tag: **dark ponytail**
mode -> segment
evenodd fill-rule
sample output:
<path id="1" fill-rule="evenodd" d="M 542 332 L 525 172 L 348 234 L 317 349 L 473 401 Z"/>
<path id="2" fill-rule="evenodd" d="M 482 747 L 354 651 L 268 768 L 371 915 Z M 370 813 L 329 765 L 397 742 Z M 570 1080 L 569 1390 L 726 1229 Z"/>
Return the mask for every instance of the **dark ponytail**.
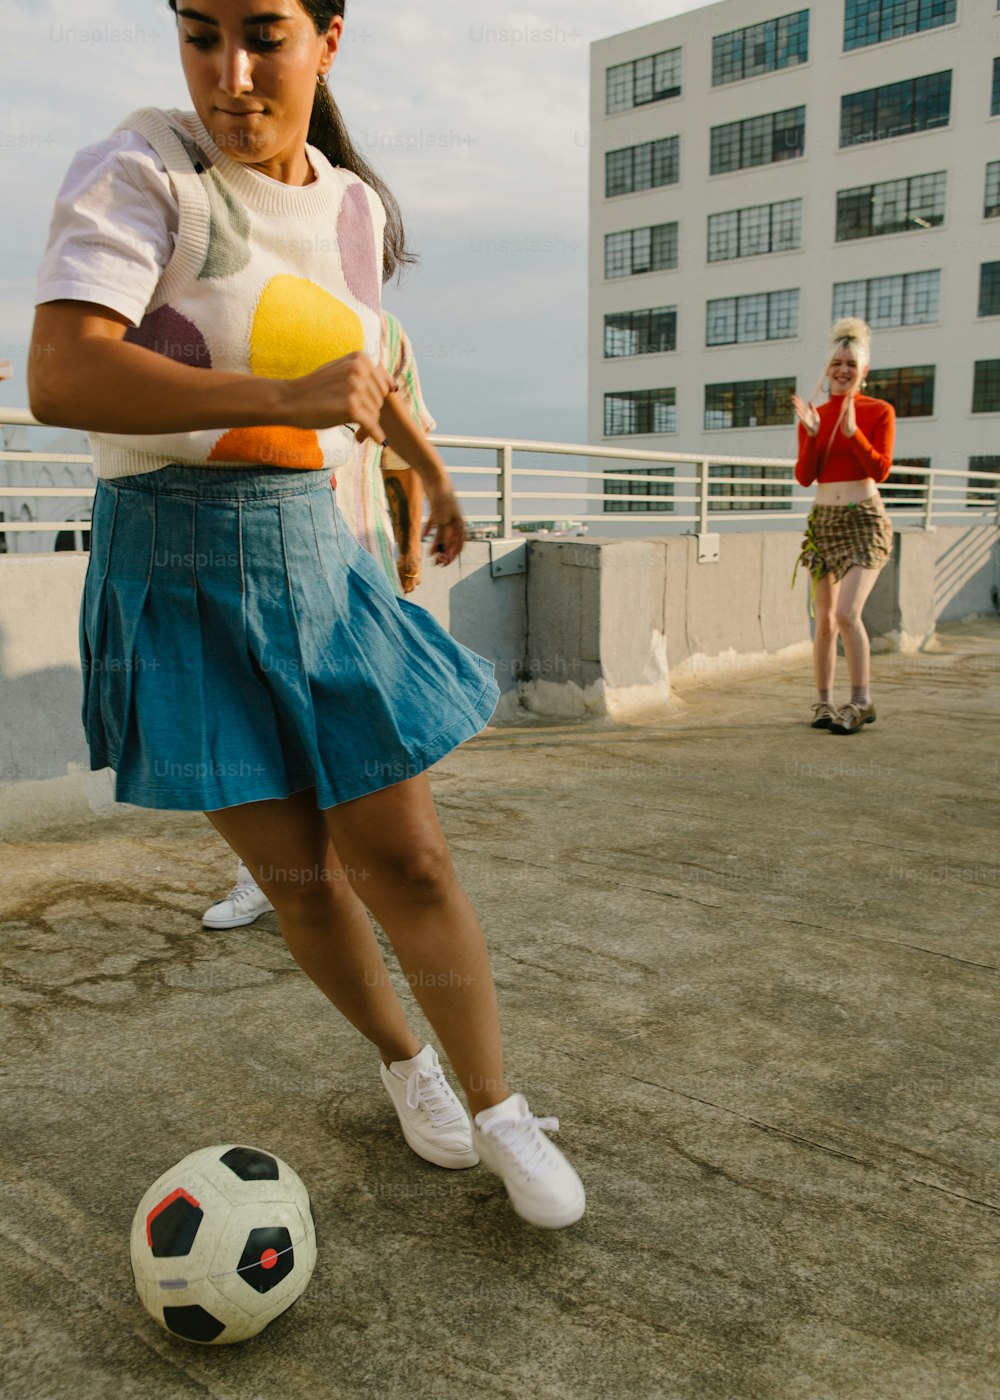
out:
<path id="1" fill-rule="evenodd" d="M 403 222 L 399 205 L 389 189 L 354 147 L 342 117 L 325 81 L 317 83 L 307 141 L 322 152 L 332 165 L 344 167 L 356 174 L 378 194 L 386 213 L 383 253 L 383 280 L 387 281 L 406 264 L 416 263 L 417 257 L 406 248 Z M 299 0 L 311 15 L 314 9 L 330 10 L 332 5 L 311 3 L 307 0 Z M 344 8 L 341 0 L 340 11 Z"/>
<path id="2" fill-rule="evenodd" d="M 325 81 L 317 82 L 307 139 L 308 143 L 319 149 L 332 165 L 342 167 L 357 175 L 377 193 L 384 207 L 386 216 L 383 246 L 383 280 L 387 281 L 405 265 L 415 263 L 418 259 L 406 246 L 402 216 L 398 203 L 386 185 L 357 151 L 350 138 L 344 121 Z M 332 19 L 345 14 L 345 0 L 297 0 L 302 8 L 313 22 L 318 34 L 326 34 Z M 176 15 L 176 0 L 168 0 L 171 9 Z"/>

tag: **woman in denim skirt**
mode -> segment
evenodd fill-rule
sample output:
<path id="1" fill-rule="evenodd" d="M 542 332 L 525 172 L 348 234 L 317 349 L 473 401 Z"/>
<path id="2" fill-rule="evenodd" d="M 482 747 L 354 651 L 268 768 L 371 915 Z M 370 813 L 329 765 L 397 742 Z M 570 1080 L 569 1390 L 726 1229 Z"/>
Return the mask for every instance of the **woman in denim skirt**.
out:
<path id="1" fill-rule="evenodd" d="M 344 0 L 289 0 L 278 19 L 269 0 L 200 0 L 196 11 L 172 4 L 193 112 L 141 109 L 105 141 L 79 152 L 59 195 L 40 283 L 28 390 L 40 420 L 90 431 L 98 483 L 80 628 L 91 766 L 115 768 L 118 799 L 148 807 L 203 811 L 253 873 L 275 909 L 290 952 L 331 1002 L 379 1049 L 381 1078 L 411 1148 L 442 1168 L 485 1164 L 502 1178 L 515 1211 L 534 1224 L 555 1229 L 580 1219 L 586 1202 L 577 1174 L 543 1131 L 558 1124 L 535 1116 L 505 1081 L 493 980 L 479 922 L 455 876 L 425 769 L 487 723 L 497 698 L 492 665 L 455 642 L 422 608 L 396 597 L 382 571 L 345 528 L 330 487 L 330 473 L 348 468 L 358 442 L 373 435 L 418 468 L 428 497 L 435 558 L 446 564 L 463 548 L 464 526 L 443 462 L 429 462 L 377 359 L 380 282 L 409 257 L 395 200 L 353 149 L 325 81 L 343 33 Z M 466 1094 L 473 1121 L 453 1094 L 432 1047 L 419 1045 L 391 983 L 365 908 L 379 921 Z"/>

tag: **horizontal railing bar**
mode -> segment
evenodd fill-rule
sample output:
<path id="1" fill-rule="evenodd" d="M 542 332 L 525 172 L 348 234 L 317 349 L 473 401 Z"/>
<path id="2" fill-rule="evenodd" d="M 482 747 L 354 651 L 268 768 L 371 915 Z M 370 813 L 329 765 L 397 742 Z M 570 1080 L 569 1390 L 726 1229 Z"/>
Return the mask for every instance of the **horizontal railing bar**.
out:
<path id="1" fill-rule="evenodd" d="M 72 529 L 91 530 L 91 521 L 77 520 L 55 522 L 51 521 L 26 521 L 0 522 L 0 534 L 7 532 L 30 532 L 35 531 L 42 532 L 67 530 Z"/>
<path id="2" fill-rule="evenodd" d="M 0 496 L 11 497 L 69 497 L 92 498 L 95 494 L 95 488 L 62 487 L 37 487 L 29 485 L 22 487 L 18 486 L 0 487 Z"/>

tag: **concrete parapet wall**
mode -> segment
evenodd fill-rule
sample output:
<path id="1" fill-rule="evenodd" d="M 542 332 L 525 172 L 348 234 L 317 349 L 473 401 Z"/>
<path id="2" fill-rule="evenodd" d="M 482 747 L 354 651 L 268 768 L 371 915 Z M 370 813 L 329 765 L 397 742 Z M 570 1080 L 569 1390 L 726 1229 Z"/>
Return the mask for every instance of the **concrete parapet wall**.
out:
<path id="1" fill-rule="evenodd" d="M 538 540 L 526 545 L 526 572 L 517 572 L 519 550 L 510 542 L 471 542 L 456 563 L 444 570 L 427 563 L 417 599 L 460 641 L 494 660 L 503 697 L 499 717 L 506 718 L 519 706 L 552 714 L 633 714 L 668 704 L 672 685 L 808 652 L 811 628 L 808 613 L 808 575 L 801 569 L 795 589 L 790 586 L 799 537 L 774 532 L 722 536 L 718 562 L 699 563 L 697 538 Z M 77 639 L 79 605 L 88 557 L 70 553 L 0 557 L 0 832 L 11 813 L 48 812 L 54 792 L 38 785 L 58 778 L 81 810 L 107 805 L 108 787 L 91 779 L 80 720 L 81 681 Z M 881 648 L 917 648 L 932 636 L 936 623 L 999 610 L 998 528 L 979 525 L 896 532 L 892 559 L 880 575 L 865 612 L 866 625 Z"/>

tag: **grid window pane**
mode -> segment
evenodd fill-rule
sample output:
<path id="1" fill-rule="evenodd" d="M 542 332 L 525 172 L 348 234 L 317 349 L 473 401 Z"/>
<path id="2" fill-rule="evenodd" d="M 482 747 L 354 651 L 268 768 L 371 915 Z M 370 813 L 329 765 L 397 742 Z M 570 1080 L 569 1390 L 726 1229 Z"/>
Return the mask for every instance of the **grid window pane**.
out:
<path id="1" fill-rule="evenodd" d="M 610 313 L 605 316 L 604 327 L 604 354 L 606 358 L 665 352 L 676 349 L 676 307 Z"/>
<path id="2" fill-rule="evenodd" d="M 884 234 L 897 232 L 907 229 L 908 183 L 905 179 L 885 182 L 874 186 L 871 193 L 872 234 Z"/>
<path id="3" fill-rule="evenodd" d="M 801 244 L 802 203 L 800 198 L 776 203 L 770 206 L 772 214 L 771 227 L 771 251 L 783 251 L 799 248 Z"/>
<path id="4" fill-rule="evenodd" d="M 768 299 L 766 294 L 739 296 L 737 307 L 737 342 L 748 343 L 767 339 L 768 321 Z"/>
<path id="5" fill-rule="evenodd" d="M 1000 217 L 1000 160 L 987 163 L 984 199 L 984 217 Z"/>
<path id="6" fill-rule="evenodd" d="M 843 241 L 871 236 L 872 228 L 872 187 L 868 186 L 838 192 L 837 199 L 836 226 L 836 241 Z"/>
<path id="7" fill-rule="evenodd" d="M 629 275 L 631 271 L 630 261 L 631 235 L 628 231 L 609 234 L 605 236 L 605 269 L 604 274 L 606 278 L 619 277 Z"/>
<path id="8" fill-rule="evenodd" d="M 651 227 L 650 231 L 652 238 L 652 259 L 651 270 L 656 271 L 676 268 L 678 260 L 678 226 L 676 222 Z"/>
<path id="9" fill-rule="evenodd" d="M 716 86 L 769 72 L 806 61 L 808 57 L 808 10 L 803 10 L 713 37 L 712 66 L 712 85 Z"/>
<path id="10" fill-rule="evenodd" d="M 634 67 L 632 62 L 609 67 L 606 71 L 606 114 L 611 114 L 631 108 L 634 104 L 634 86 L 633 79 Z"/>
<path id="11" fill-rule="evenodd" d="M 897 417 L 904 418 L 930 416 L 934 412 L 935 366 L 918 366 L 905 368 L 868 370 L 865 391 L 869 396 L 889 402 L 895 410 Z"/>
<path id="12" fill-rule="evenodd" d="M 868 284 L 868 320 L 872 328 L 896 326 L 902 324 L 904 281 L 902 276 L 893 276 L 871 279 Z"/>
<path id="13" fill-rule="evenodd" d="M 1000 359 L 975 361 L 972 412 L 1000 412 Z"/>
<path id="14" fill-rule="evenodd" d="M 607 152 L 605 156 L 605 196 L 609 197 L 643 190 L 676 182 L 679 177 L 679 137 L 674 136 L 657 141 Z"/>
<path id="15" fill-rule="evenodd" d="M 706 345 L 732 344 L 736 339 L 736 317 L 737 297 L 708 300 L 706 310 Z"/>
<path id="16" fill-rule="evenodd" d="M 940 271 L 933 271 L 907 274 L 904 280 L 903 324 L 920 324 L 937 321 L 939 317 L 939 301 Z"/>
<path id="17" fill-rule="evenodd" d="M 739 256 L 739 211 L 731 211 L 708 216 L 708 237 L 707 260 L 711 262 L 735 258 Z"/>
<path id="18" fill-rule="evenodd" d="M 912 79 L 878 88 L 877 100 L 877 115 L 874 136 L 874 140 L 883 140 L 911 132 L 914 128 L 914 86 Z"/>
<path id="19" fill-rule="evenodd" d="M 772 160 L 776 161 L 801 157 L 804 152 L 805 124 L 805 107 L 800 107 L 775 114 L 772 150 Z"/>
<path id="20" fill-rule="evenodd" d="M 832 314 L 834 320 L 849 316 L 859 316 L 863 319 L 867 319 L 867 293 L 868 285 L 865 280 L 836 283 L 833 290 L 833 309 Z"/>
<path id="21" fill-rule="evenodd" d="M 605 160 L 606 168 L 605 191 L 606 198 L 629 192 L 632 188 L 632 147 L 606 152 Z"/>
<path id="22" fill-rule="evenodd" d="M 741 159 L 741 168 L 751 167 L 769 163 L 771 159 L 774 128 L 774 117 L 769 114 L 745 120 L 742 124 Z"/>
<path id="23" fill-rule="evenodd" d="M 1000 261 L 981 264 L 978 316 L 989 316 L 1000 315 Z"/>
<path id="24" fill-rule="evenodd" d="M 711 129 L 710 174 L 716 174 L 740 169 L 741 132 L 741 123 L 737 122 L 717 127 Z"/>
<path id="25" fill-rule="evenodd" d="M 750 256 L 768 252 L 770 248 L 770 207 L 765 205 L 747 208 L 739 211 L 739 256 Z"/>
<path id="26" fill-rule="evenodd" d="M 889 486 L 903 487 L 902 491 L 888 493 L 888 504 L 893 511 L 919 509 L 924 506 L 928 479 L 923 470 L 915 472 L 899 469 L 907 466 L 925 469 L 930 469 L 932 459 L 921 457 L 907 457 L 895 458 L 888 482 Z"/>
<path id="27" fill-rule="evenodd" d="M 937 172 L 929 175 L 912 177 L 909 181 L 908 201 L 907 212 L 909 225 L 925 226 L 936 226 L 943 223 L 945 210 L 946 172 Z"/>
<path id="28" fill-rule="evenodd" d="M 767 426 L 790 424 L 793 420 L 791 396 L 795 389 L 795 378 L 773 379 L 722 384 L 709 384 L 705 386 L 704 426 L 706 430 L 716 428 Z"/>
<path id="29" fill-rule="evenodd" d="M 848 50 L 881 42 L 954 22 L 956 15 L 956 0 L 845 0 L 844 49 Z"/>
<path id="30" fill-rule="evenodd" d="M 946 125 L 950 118 L 951 72 L 944 71 L 843 96 L 841 102 L 840 146 L 847 147 Z"/>
<path id="31" fill-rule="evenodd" d="M 795 337 L 798 332 L 798 317 L 799 295 L 798 288 L 770 293 L 768 299 L 767 326 L 767 338 L 771 340 Z"/>
<path id="32" fill-rule="evenodd" d="M 991 115 L 996 115 L 1000 114 L 1000 57 L 996 57 L 993 62 L 991 94 Z"/>
<path id="33" fill-rule="evenodd" d="M 604 394 L 604 432 L 605 436 L 674 432 L 676 427 L 675 391 L 672 387 L 647 390 L 626 391 Z"/>
<path id="34" fill-rule="evenodd" d="M 681 93 L 680 76 L 681 48 L 677 48 L 610 67 L 606 70 L 606 114 L 611 114 L 675 96 Z"/>

